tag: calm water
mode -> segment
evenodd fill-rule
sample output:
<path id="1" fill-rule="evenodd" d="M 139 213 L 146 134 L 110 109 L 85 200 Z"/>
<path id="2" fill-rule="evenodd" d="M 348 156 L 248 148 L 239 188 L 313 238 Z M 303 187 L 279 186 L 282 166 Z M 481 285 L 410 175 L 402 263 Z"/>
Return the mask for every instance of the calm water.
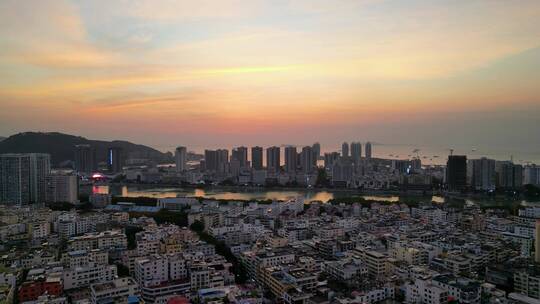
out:
<path id="1" fill-rule="evenodd" d="M 352 197 L 359 197 L 369 200 L 385 202 L 400 202 L 400 196 L 394 195 L 367 195 L 359 194 L 353 191 L 342 190 L 338 191 L 312 190 L 287 190 L 243 189 L 234 190 L 217 188 L 203 189 L 163 187 L 117 186 L 90 186 L 81 189 L 81 193 L 96 193 L 111 194 L 116 196 L 133 197 L 152 197 L 156 198 L 179 197 L 199 197 L 232 200 L 285 200 L 293 198 L 303 198 L 305 202 L 318 201 L 327 202 L 333 198 Z M 466 199 L 467 205 L 472 203 L 487 206 L 504 206 L 508 204 L 512 205 L 531 206 L 540 206 L 540 202 L 530 202 L 517 200 L 496 199 Z M 406 198 L 425 202 L 444 203 L 446 198 L 439 196 L 416 196 Z"/>
<path id="2" fill-rule="evenodd" d="M 179 197 L 199 197 L 220 199 L 233 200 L 284 200 L 301 197 L 307 202 L 316 201 L 327 202 L 334 198 L 357 196 L 361 197 L 367 200 L 373 200 L 391 202 L 399 202 L 399 196 L 385 195 L 359 195 L 351 191 L 341 191 L 305 190 L 268 190 L 260 189 L 232 190 L 215 188 L 209 189 L 174 188 L 170 187 L 143 188 L 135 186 L 93 186 L 89 192 L 95 193 L 112 194 L 117 196 L 132 197 L 152 197 L 156 198 Z M 444 202 L 444 197 L 434 196 L 430 198 L 434 202 Z M 430 197 L 426 197 L 422 199 L 428 201 Z"/>

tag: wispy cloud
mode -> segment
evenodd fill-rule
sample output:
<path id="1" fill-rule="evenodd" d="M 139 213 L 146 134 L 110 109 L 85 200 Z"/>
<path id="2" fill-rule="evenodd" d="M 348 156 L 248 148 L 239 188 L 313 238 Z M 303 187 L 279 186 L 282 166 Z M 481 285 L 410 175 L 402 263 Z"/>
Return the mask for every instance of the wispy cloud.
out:
<path id="1" fill-rule="evenodd" d="M 155 129 L 188 124 L 193 132 L 209 132 L 213 129 L 240 131 L 246 129 L 259 131 L 279 125 L 294 127 L 324 125 L 333 128 L 361 121 L 363 127 L 381 120 L 394 121 L 408 117 L 421 121 L 421 116 L 441 115 L 449 105 L 475 110 L 490 107 L 502 108 L 511 101 L 528 106 L 540 98 L 537 86 L 538 72 L 529 68 L 538 64 L 538 56 L 523 53 L 540 45 L 540 2 L 533 1 L 463 1 L 444 2 L 436 1 L 286 1 L 238 0 L 208 1 L 136 0 L 108 1 L 52 0 L 26 1 L 4 0 L 0 5 L 0 107 L 17 113 L 17 119 L 46 123 L 46 118 L 36 119 L 40 114 L 58 118 L 78 115 L 110 121 L 115 116 L 145 122 L 156 121 Z M 14 119 L 3 116 L 10 126 L 18 125 Z M 27 108 L 38 109 L 27 114 Z"/>
<path id="2" fill-rule="evenodd" d="M 67 1 L 55 0 L 31 1 L 17 1 L 8 0 L 0 2 L 0 58 L 5 61 L 18 62 L 22 64 L 39 66 L 49 68 L 59 68 L 103 66 L 114 62 L 119 59 L 109 51 L 98 48 L 88 41 L 86 31 L 75 7 Z"/>

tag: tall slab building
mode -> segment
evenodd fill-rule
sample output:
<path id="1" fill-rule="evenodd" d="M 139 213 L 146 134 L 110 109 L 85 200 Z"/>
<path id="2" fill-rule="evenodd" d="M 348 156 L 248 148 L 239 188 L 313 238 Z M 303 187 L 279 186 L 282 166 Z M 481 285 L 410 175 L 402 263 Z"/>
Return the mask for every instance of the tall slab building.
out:
<path id="1" fill-rule="evenodd" d="M 28 203 L 43 202 L 46 200 L 47 192 L 47 178 L 50 173 L 50 155 L 39 153 L 29 153 L 25 154 L 0 154 L 0 202 L 5 203 L 24 204 Z"/>

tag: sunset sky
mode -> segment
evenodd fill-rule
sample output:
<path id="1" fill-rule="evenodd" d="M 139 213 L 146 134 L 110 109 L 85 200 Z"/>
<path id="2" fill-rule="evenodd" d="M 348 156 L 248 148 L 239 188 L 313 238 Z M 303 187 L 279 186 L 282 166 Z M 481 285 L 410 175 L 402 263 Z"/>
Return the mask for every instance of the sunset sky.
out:
<path id="1" fill-rule="evenodd" d="M 487 1 L 463 0 L 442 1 L 314 0 L 307 1 L 211 0 L 183 1 L 111 1 L 1 0 L 0 5 L 0 137 L 26 131 L 58 131 L 98 139 L 124 139 L 161 148 L 182 145 L 190 147 L 293 143 L 309 144 L 315 141 L 335 146 L 346 139 L 401 144 L 482 146 L 540 152 L 540 1 L 491 0 Z"/>

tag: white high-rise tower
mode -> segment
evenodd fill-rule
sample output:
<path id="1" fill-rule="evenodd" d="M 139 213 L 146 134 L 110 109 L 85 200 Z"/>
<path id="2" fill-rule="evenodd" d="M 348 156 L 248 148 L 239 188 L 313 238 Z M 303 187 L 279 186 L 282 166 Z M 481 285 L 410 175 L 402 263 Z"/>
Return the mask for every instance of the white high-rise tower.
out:
<path id="1" fill-rule="evenodd" d="M 372 156 L 372 146 L 370 142 L 366 142 L 365 147 L 365 157 L 367 158 L 371 158 Z"/>
<path id="2" fill-rule="evenodd" d="M 186 163 L 187 165 L 187 151 L 186 147 L 182 146 L 176 148 L 175 155 L 176 171 L 179 172 L 185 171 L 187 168 Z"/>

